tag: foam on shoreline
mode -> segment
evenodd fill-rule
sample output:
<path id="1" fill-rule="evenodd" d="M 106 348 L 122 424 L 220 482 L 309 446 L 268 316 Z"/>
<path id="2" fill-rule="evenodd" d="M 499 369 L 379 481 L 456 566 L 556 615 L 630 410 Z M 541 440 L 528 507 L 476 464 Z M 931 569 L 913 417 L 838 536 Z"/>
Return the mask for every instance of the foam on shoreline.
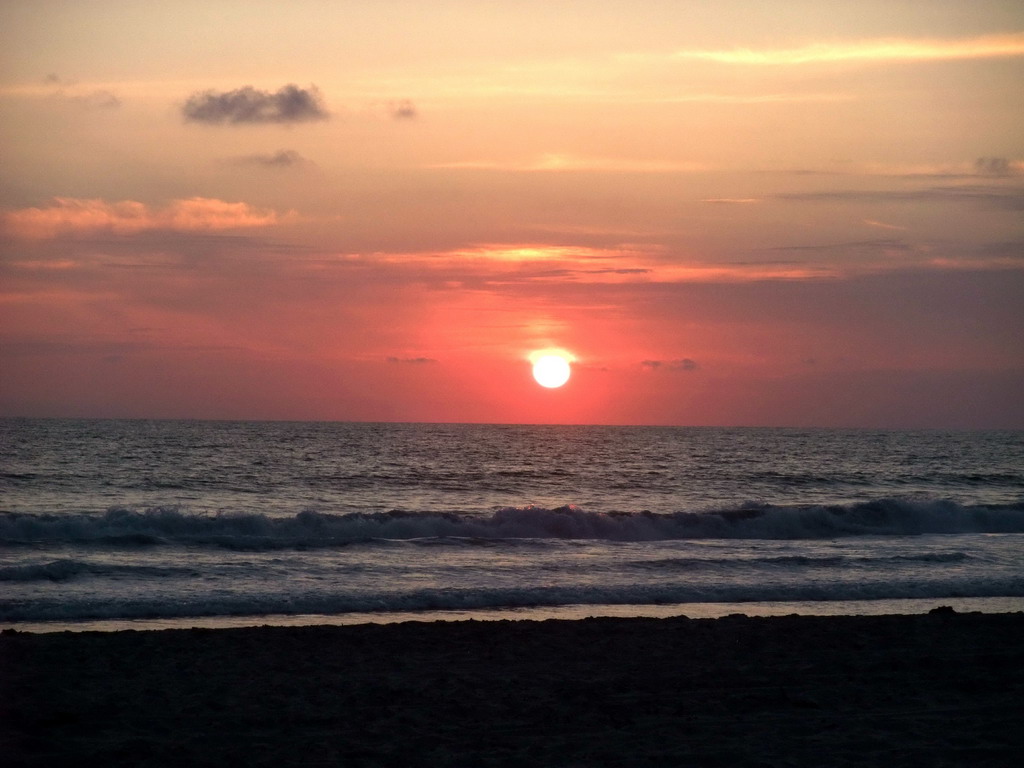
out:
<path id="1" fill-rule="evenodd" d="M 200 628 L 205 629 L 226 629 L 268 626 L 346 626 L 366 624 L 392 624 L 412 621 L 425 622 L 533 620 L 580 620 L 588 618 L 668 618 L 681 616 L 697 619 L 712 619 L 738 614 L 754 617 L 797 615 L 812 616 L 866 616 L 923 614 L 940 607 L 949 607 L 959 612 L 1003 613 L 1024 612 L 1024 597 L 994 597 L 990 598 L 940 598 L 836 601 L 720 602 L 653 605 L 622 604 L 570 605 L 488 610 L 387 611 L 338 614 L 270 614 L 231 616 L 164 617 L 159 618 L 94 620 L 70 622 L 56 621 L 2 623 L 0 628 L 32 633 L 71 632 L 105 632 Z"/>

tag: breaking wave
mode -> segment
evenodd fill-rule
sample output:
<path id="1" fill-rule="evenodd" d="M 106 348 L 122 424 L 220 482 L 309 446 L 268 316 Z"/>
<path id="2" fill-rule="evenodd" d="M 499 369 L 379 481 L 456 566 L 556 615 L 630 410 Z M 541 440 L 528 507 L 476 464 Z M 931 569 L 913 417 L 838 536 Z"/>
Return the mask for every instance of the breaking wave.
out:
<path id="1" fill-rule="evenodd" d="M 886 499 L 855 504 L 791 506 L 751 504 L 725 510 L 660 514 L 646 512 L 624 513 L 595 513 L 572 506 L 549 509 L 537 507 L 504 508 L 488 515 L 403 512 L 336 514 L 307 511 L 284 517 L 255 514 L 198 515 L 169 506 L 141 511 L 115 507 L 100 515 L 43 515 L 12 513 L 0 514 L 0 544 L 11 546 L 50 542 L 135 548 L 179 544 L 243 549 L 306 548 L 333 547 L 370 542 L 454 539 L 494 542 L 504 540 L 585 539 L 616 541 L 649 541 L 695 539 L 764 539 L 787 540 L 820 539 L 854 536 L 897 536 L 932 534 L 1024 532 L 1024 504 L 964 506 L 950 501 Z"/>

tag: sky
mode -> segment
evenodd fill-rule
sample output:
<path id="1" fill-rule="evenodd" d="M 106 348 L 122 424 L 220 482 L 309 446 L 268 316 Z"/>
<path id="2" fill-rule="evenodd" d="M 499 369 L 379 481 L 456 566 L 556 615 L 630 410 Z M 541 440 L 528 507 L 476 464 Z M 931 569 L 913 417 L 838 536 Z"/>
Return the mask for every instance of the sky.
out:
<path id="1" fill-rule="evenodd" d="M 545 0 L 227 1 L 13 0 L 0 5 L 5 44 L 0 52 L 0 416 L 19 416 L 923 428 L 1024 428 L 1024 6 L 1017 0 L 777 0 Z M 539 387 L 531 375 L 531 357 L 554 349 L 572 360 L 572 377 L 563 388 Z"/>

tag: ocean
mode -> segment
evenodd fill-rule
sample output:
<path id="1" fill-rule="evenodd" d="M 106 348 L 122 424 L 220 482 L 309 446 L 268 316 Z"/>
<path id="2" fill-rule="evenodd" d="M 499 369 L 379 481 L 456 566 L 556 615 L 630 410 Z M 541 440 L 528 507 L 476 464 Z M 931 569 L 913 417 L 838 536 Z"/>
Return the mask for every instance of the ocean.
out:
<path id="1" fill-rule="evenodd" d="M 687 615 L 918 612 L 941 605 L 989 611 L 1024 610 L 1024 431 L 887 431 L 816 429 L 0 419 L 0 627 L 27 630 L 366 622 L 408 619 L 577 617 L 591 615 Z"/>

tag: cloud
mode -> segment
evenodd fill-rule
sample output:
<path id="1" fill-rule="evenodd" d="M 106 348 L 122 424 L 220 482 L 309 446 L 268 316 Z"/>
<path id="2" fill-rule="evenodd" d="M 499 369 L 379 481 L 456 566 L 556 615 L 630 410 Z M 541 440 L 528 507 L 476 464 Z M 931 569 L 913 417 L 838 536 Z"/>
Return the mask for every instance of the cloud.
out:
<path id="1" fill-rule="evenodd" d="M 238 124 L 293 123 L 328 119 L 329 115 L 324 107 L 319 90 L 315 86 L 305 89 L 289 83 L 275 93 L 259 90 L 249 86 L 226 92 L 209 90 L 192 94 L 181 110 L 186 121 L 210 124 Z"/>
<path id="2" fill-rule="evenodd" d="M 988 257 L 1003 258 L 1011 262 L 1024 260 L 1024 240 L 1018 241 L 994 242 L 984 244 L 979 248 L 979 252 L 983 255 Z"/>
<path id="3" fill-rule="evenodd" d="M 709 167 L 705 164 L 694 162 L 672 163 L 616 158 L 588 157 L 557 153 L 547 153 L 533 159 L 522 162 L 469 161 L 459 161 L 429 165 L 428 168 L 446 169 L 487 170 L 518 172 L 589 172 L 654 173 L 682 173 L 707 171 Z"/>
<path id="4" fill-rule="evenodd" d="M 831 103 L 855 101 L 858 97 L 852 94 L 831 92 L 833 93 L 772 93 L 740 94 L 718 93 L 693 93 L 668 97 L 648 99 L 634 99 L 640 103 L 684 104 L 689 103 L 732 104 L 814 103 Z"/>
<path id="5" fill-rule="evenodd" d="M 905 226 L 896 225 L 870 219 L 863 219 L 863 223 L 867 226 L 880 229 L 900 231 L 907 231 L 909 228 Z"/>
<path id="6" fill-rule="evenodd" d="M 237 163 L 244 165 L 252 165 L 273 168 L 284 168 L 306 164 L 310 162 L 298 152 L 294 150 L 281 149 L 274 153 L 246 155 L 235 159 Z"/>
<path id="7" fill-rule="evenodd" d="M 769 248 L 770 251 L 796 252 L 854 252 L 859 251 L 864 252 L 879 251 L 887 253 L 914 251 L 912 247 L 901 239 L 888 238 L 860 241 L 851 241 L 827 244 L 797 245 L 778 246 Z"/>
<path id="8" fill-rule="evenodd" d="M 696 50 L 675 52 L 674 58 L 704 60 L 730 64 L 783 66 L 813 63 L 858 61 L 870 62 L 920 61 L 1024 56 L 1024 33 L 946 40 L 883 39 L 849 43 L 816 43 L 796 48 L 782 49 L 766 49 Z"/>
<path id="9" fill-rule="evenodd" d="M 824 168 L 794 168 L 771 171 L 759 171 L 759 173 L 780 173 L 789 175 L 806 176 L 818 175 L 823 176 L 875 176 L 906 179 L 923 179 L 966 180 L 975 179 L 979 176 L 1014 176 L 1024 174 L 1024 161 L 1001 158 L 991 158 L 983 157 L 971 162 L 921 163 L 881 163 L 877 162 L 847 163 L 840 167 Z"/>
<path id="10" fill-rule="evenodd" d="M 98 89 L 85 94 L 69 96 L 66 98 L 88 109 L 117 109 L 122 103 L 119 97 L 111 91 L 104 89 Z"/>
<path id="11" fill-rule="evenodd" d="M 645 360 L 641 362 L 642 366 L 649 369 L 654 370 L 683 371 L 689 372 L 698 370 L 699 366 L 697 362 L 689 358 L 683 358 L 672 360 Z"/>
<path id="12" fill-rule="evenodd" d="M 820 263 L 797 261 L 714 262 L 678 261 L 658 247 L 625 244 L 609 247 L 593 247 L 527 243 L 523 244 L 483 244 L 443 251 L 416 251 L 355 253 L 320 263 L 319 269 L 383 268 L 406 279 L 447 289 L 461 289 L 470 286 L 482 291 L 504 291 L 516 286 L 535 286 L 538 291 L 552 291 L 557 286 L 605 286 L 627 284 L 720 283 L 837 278 L 841 272 L 825 258 Z"/>
<path id="13" fill-rule="evenodd" d="M 89 341 L 77 338 L 73 341 L 50 341 L 38 340 L 10 341 L 5 344 L 5 353 L 18 356 L 80 355 L 99 356 L 103 362 L 119 362 L 125 360 L 127 356 L 138 353 L 157 352 L 168 349 L 169 345 L 145 341 L 139 342 L 111 341 Z M 213 351 L 218 352 L 240 349 L 236 347 L 220 345 L 200 345 L 174 344 L 173 348 L 179 350 L 202 351 Z"/>
<path id="14" fill-rule="evenodd" d="M 395 356 L 389 356 L 385 359 L 388 363 L 420 365 L 437 363 L 438 361 L 434 359 L 425 357 L 406 358 L 402 358 Z"/>
<path id="15" fill-rule="evenodd" d="M 3 229 L 12 236 L 24 239 L 50 239 L 61 236 L 87 235 L 97 233 L 132 234 L 152 230 L 181 231 L 206 231 L 270 226 L 279 222 L 279 216 L 275 211 L 254 208 L 243 202 L 228 202 L 216 199 L 196 197 L 174 200 L 163 208 L 155 209 L 136 201 L 109 202 L 99 199 L 54 198 L 50 206 L 42 208 L 29 208 L 6 212 L 2 216 Z"/>
<path id="16" fill-rule="evenodd" d="M 113 92 L 107 89 L 96 89 L 89 91 L 82 91 L 75 82 L 64 80 L 54 73 L 50 73 L 44 79 L 44 85 L 57 88 L 49 95 L 53 98 L 76 104 L 86 109 L 95 110 L 115 109 L 121 106 L 121 99 Z"/>
<path id="17" fill-rule="evenodd" d="M 1024 163 L 1010 160 L 1004 157 L 980 157 L 975 162 L 975 169 L 977 173 L 982 175 L 1003 177 L 1021 174 L 1024 170 Z"/>
<path id="18" fill-rule="evenodd" d="M 1024 188 L 987 185 L 959 185 L 957 186 L 945 186 L 914 190 L 837 190 L 801 193 L 782 193 L 772 196 L 778 200 L 813 202 L 818 201 L 838 201 L 872 203 L 905 202 L 947 202 L 980 204 L 1013 211 L 1024 210 Z"/>
<path id="19" fill-rule="evenodd" d="M 392 117 L 397 120 L 408 120 L 415 119 L 418 115 L 418 111 L 412 101 L 405 99 L 390 104 L 390 112 Z"/>

